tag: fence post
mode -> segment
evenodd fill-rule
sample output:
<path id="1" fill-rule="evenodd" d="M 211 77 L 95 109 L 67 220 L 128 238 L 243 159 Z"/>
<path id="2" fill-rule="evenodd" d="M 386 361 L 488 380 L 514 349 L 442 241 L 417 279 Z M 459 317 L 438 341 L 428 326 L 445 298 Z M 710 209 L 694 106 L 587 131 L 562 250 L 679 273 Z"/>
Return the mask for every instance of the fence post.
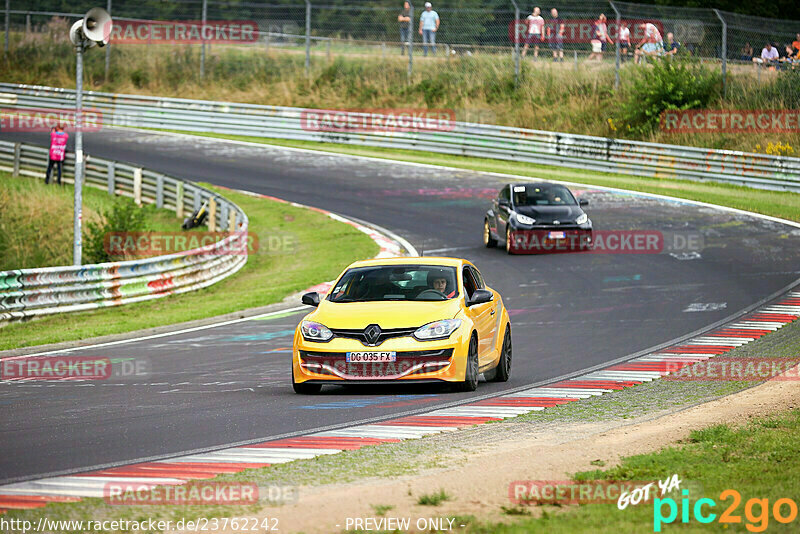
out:
<path id="1" fill-rule="evenodd" d="M 311 4 L 310 0 L 305 0 L 306 7 L 305 32 L 305 66 L 306 76 L 310 75 L 310 44 L 311 22 Z"/>
<path id="2" fill-rule="evenodd" d="M 28 35 L 32 33 L 31 15 L 30 12 L 26 14 L 26 35 Z"/>
<path id="3" fill-rule="evenodd" d="M 203 0 L 202 5 L 202 10 L 201 41 L 202 39 L 201 48 L 200 75 L 200 78 L 203 79 L 205 71 L 206 47 L 204 36 L 205 34 L 204 29 L 206 24 L 207 18 L 207 0 Z"/>
<path id="4" fill-rule="evenodd" d="M 107 81 L 108 79 L 110 67 L 110 52 L 111 44 L 107 43 L 105 46 L 104 75 L 104 81 Z M 112 0 L 107 0 L 107 11 L 111 16 L 112 10 Z"/>
<path id="5" fill-rule="evenodd" d="M 9 51 L 9 43 L 10 21 L 10 0 L 5 0 L 5 15 L 4 38 L 4 52 L 6 55 Z"/>
<path id="6" fill-rule="evenodd" d="M 520 10 L 516 1 L 515 0 L 511 0 L 515 11 L 515 16 L 513 24 L 514 52 L 513 50 L 514 62 L 515 86 L 519 84 L 520 68 L 519 38 L 517 25 L 520 18 Z"/>
<path id="7" fill-rule="evenodd" d="M 575 70 L 578 71 L 579 69 L 578 57 L 577 50 L 574 50 L 574 58 Z"/>
<path id="8" fill-rule="evenodd" d="M 21 153 L 21 143 L 18 142 L 14 144 L 14 152 L 13 167 L 12 176 L 15 178 L 19 176 Z"/>
<path id="9" fill-rule="evenodd" d="M 209 201 L 208 208 L 208 231 L 212 232 L 216 231 L 216 218 L 217 204 L 215 198 L 211 197 Z"/>
<path id="10" fill-rule="evenodd" d="M 331 60 L 331 39 L 328 39 L 327 42 L 327 61 L 330 62 Z"/>
<path id="11" fill-rule="evenodd" d="M 270 37 L 271 31 L 270 33 L 269 27 L 266 33 L 265 44 L 266 54 L 269 55 L 270 43 Z"/>
<path id="12" fill-rule="evenodd" d="M 712 9 L 722 24 L 722 48 L 721 52 L 722 60 L 722 74 L 723 94 L 723 98 L 726 98 L 727 90 L 727 82 L 726 78 L 727 74 L 727 24 L 725 20 L 717 9 Z"/>
<path id="13" fill-rule="evenodd" d="M 135 168 L 133 175 L 133 190 L 134 200 L 137 205 L 141 207 L 142 201 L 142 168 Z"/>
<path id="14" fill-rule="evenodd" d="M 159 174 L 156 178 L 156 208 L 163 208 L 164 192 L 164 176 Z"/>
<path id="15" fill-rule="evenodd" d="M 413 71 L 413 46 L 415 22 L 414 21 L 414 7 L 413 2 L 409 1 L 409 6 L 410 26 L 408 34 L 408 59 L 409 57 L 407 73 L 408 83 L 411 83 L 412 79 Z"/>
<path id="16" fill-rule="evenodd" d="M 610 5 L 614 11 L 616 16 L 616 33 L 617 33 L 615 41 L 615 90 L 619 89 L 620 81 L 620 64 L 621 60 L 620 51 L 620 37 L 621 19 L 621 15 L 619 11 L 616 7 L 613 1 L 609 0 Z"/>
<path id="17" fill-rule="evenodd" d="M 178 181 L 176 185 L 176 215 L 179 219 L 183 218 L 184 212 L 184 181 Z"/>
<path id="18" fill-rule="evenodd" d="M 115 178 L 115 161 L 110 161 L 107 166 L 107 190 L 109 195 L 114 196 L 116 191 Z"/>

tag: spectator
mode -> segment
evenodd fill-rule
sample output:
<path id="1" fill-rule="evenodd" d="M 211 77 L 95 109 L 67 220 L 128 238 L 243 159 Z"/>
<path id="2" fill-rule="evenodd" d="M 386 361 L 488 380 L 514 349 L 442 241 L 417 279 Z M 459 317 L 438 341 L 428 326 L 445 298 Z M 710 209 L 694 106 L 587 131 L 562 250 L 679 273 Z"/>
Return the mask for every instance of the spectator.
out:
<path id="1" fill-rule="evenodd" d="M 541 10 L 539 7 L 535 7 L 531 15 L 528 16 L 526 20 L 527 26 L 527 38 L 522 52 L 522 56 L 525 57 L 530 44 L 534 46 L 534 58 L 538 58 L 539 52 L 539 44 L 543 41 L 544 27 L 544 20 L 541 16 Z"/>
<path id="2" fill-rule="evenodd" d="M 429 1 L 425 3 L 425 8 L 420 17 L 419 34 L 423 36 L 424 56 L 428 56 L 428 45 L 431 45 L 433 55 L 436 55 L 436 33 L 438 30 L 440 23 L 440 19 L 436 11 L 432 11 L 432 5 Z"/>
<path id="3" fill-rule="evenodd" d="M 592 46 L 592 52 L 588 59 L 591 60 L 596 59 L 601 62 L 607 43 L 614 44 L 608 34 L 607 23 L 607 19 L 605 15 L 601 13 L 598 18 L 594 23 L 594 34 L 591 42 Z"/>
<path id="4" fill-rule="evenodd" d="M 563 55 L 564 57 L 563 46 L 564 38 L 566 31 L 566 26 L 562 19 L 558 17 L 558 12 L 556 8 L 551 8 L 551 15 L 552 18 L 548 27 L 548 38 L 550 42 L 549 45 L 553 54 L 553 62 L 559 61 L 563 62 Z"/>
<path id="5" fill-rule="evenodd" d="M 408 1 L 406 1 L 402 10 L 398 16 L 401 46 L 401 55 L 404 55 L 409 41 L 411 29 L 411 18 L 410 5 Z"/>
<path id="6" fill-rule="evenodd" d="M 774 62 L 779 59 L 779 55 L 778 51 L 771 43 L 767 42 L 761 52 L 761 57 L 754 57 L 752 61 L 758 64 L 770 64 Z"/>
<path id="7" fill-rule="evenodd" d="M 68 135 L 64 130 L 63 125 L 59 125 L 51 129 L 50 137 L 51 139 L 49 155 L 49 160 L 44 183 L 49 184 L 50 176 L 53 167 L 56 167 L 58 175 L 58 185 L 62 185 L 62 170 L 63 162 L 65 158 Z"/>
<path id="8" fill-rule="evenodd" d="M 741 50 L 741 61 L 751 61 L 754 55 L 754 51 L 750 43 L 748 41 Z"/>
<path id="9" fill-rule="evenodd" d="M 675 41 L 673 32 L 667 32 L 667 46 L 665 54 L 669 56 L 673 56 L 677 54 L 680 48 L 680 42 Z"/>
<path id="10" fill-rule="evenodd" d="M 788 44 L 785 44 L 783 52 L 779 54 L 779 60 L 783 65 L 784 68 L 787 68 L 793 65 L 797 59 L 792 45 Z"/>
<path id="11" fill-rule="evenodd" d="M 800 51 L 800 33 L 797 33 L 795 39 L 792 43 L 792 47 L 793 47 L 795 51 L 795 55 L 797 55 Z"/>
<path id="12" fill-rule="evenodd" d="M 638 26 L 644 30 L 644 36 L 635 49 L 635 63 L 639 63 L 642 56 L 660 56 L 663 52 L 663 39 L 657 27 L 651 23 L 643 23 Z"/>
<path id="13" fill-rule="evenodd" d="M 626 22 L 622 20 L 621 25 L 619 32 L 619 39 L 620 53 L 621 59 L 623 62 L 628 53 L 630 46 L 630 30 Z"/>

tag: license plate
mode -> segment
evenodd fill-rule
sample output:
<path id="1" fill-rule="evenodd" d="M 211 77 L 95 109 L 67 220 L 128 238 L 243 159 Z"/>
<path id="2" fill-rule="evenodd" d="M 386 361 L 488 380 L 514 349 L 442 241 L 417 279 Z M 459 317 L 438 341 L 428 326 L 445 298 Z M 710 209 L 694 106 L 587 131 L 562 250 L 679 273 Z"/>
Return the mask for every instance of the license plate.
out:
<path id="1" fill-rule="evenodd" d="M 548 237 L 550 239 L 564 239 L 565 237 L 565 232 L 561 231 L 558 231 L 554 232 L 549 232 Z"/>
<path id="2" fill-rule="evenodd" d="M 381 363 L 388 362 L 396 362 L 396 352 L 360 351 L 362 352 L 346 352 L 346 361 L 352 363 L 368 363 L 377 362 Z"/>

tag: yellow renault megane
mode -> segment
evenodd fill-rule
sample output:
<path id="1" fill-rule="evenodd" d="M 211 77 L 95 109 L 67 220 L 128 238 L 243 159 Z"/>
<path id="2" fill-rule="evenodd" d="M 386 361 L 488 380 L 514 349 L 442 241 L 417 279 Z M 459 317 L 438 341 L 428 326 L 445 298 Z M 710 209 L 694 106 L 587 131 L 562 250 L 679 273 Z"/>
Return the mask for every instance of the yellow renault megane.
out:
<path id="1" fill-rule="evenodd" d="M 509 379 L 512 355 L 511 328 L 508 314 L 498 293 L 485 285 L 482 275 L 469 261 L 454 258 L 405 257 L 359 261 L 347 267 L 323 299 L 316 293 L 306 293 L 301 302 L 317 308 L 302 319 L 296 330 L 293 348 L 292 381 L 295 392 L 302 394 L 319 393 L 323 384 L 371 383 L 391 381 L 404 382 L 450 382 L 460 391 L 472 391 L 476 389 L 480 372 L 489 380 L 504 381 Z"/>

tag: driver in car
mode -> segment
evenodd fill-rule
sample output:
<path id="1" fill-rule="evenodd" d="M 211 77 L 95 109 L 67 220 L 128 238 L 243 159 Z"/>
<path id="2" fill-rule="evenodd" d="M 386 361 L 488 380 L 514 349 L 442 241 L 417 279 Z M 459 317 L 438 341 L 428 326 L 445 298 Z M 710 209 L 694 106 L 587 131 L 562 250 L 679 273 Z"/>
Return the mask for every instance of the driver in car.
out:
<path id="1" fill-rule="evenodd" d="M 455 290 L 447 292 L 447 286 L 448 284 L 447 277 L 440 273 L 431 273 L 431 277 L 429 279 L 429 284 L 430 288 L 439 292 L 443 294 L 448 298 L 452 298 L 455 294 Z"/>

